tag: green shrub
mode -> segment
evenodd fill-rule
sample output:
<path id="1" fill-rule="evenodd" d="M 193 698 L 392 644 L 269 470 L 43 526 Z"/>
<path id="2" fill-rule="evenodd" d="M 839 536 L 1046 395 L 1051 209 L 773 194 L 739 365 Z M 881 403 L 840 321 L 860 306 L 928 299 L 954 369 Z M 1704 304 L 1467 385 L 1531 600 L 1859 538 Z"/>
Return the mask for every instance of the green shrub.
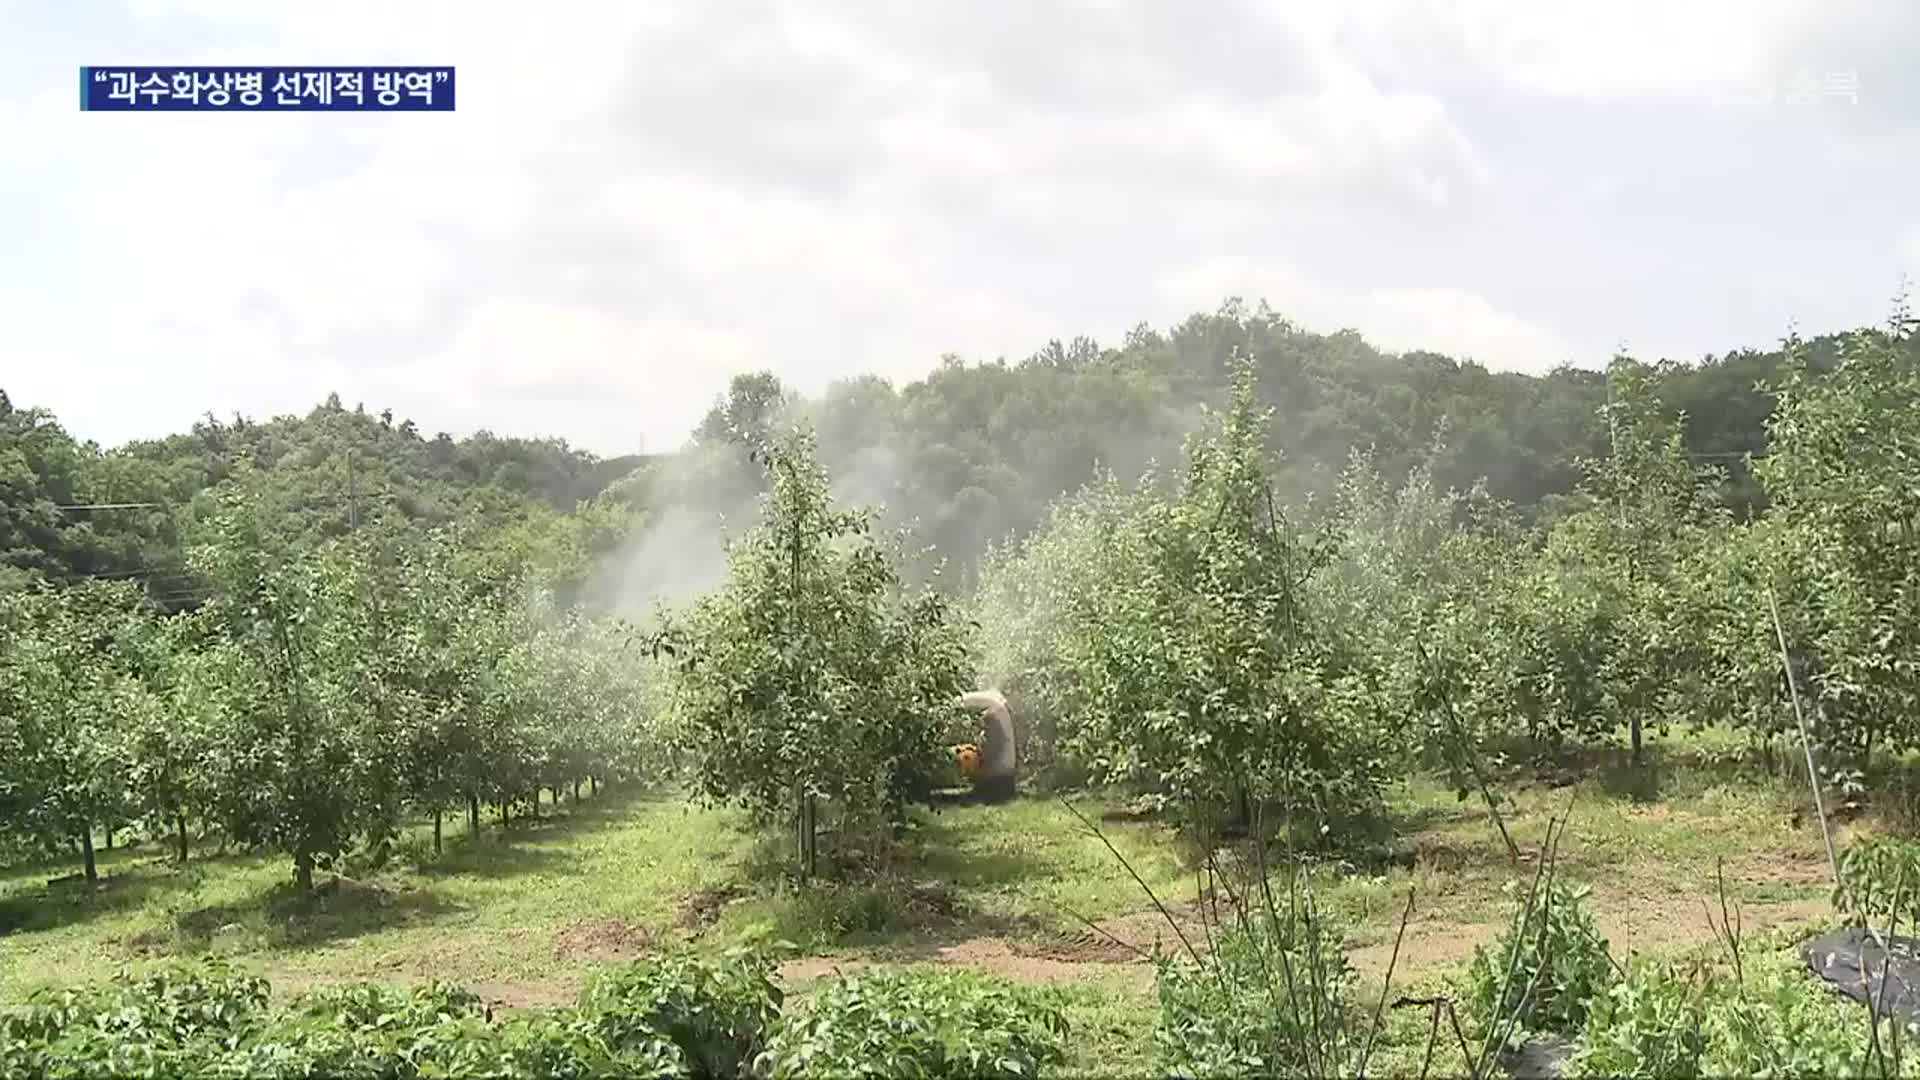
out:
<path id="1" fill-rule="evenodd" d="M 441 1074 L 450 1077 L 486 1075 L 528 1080 L 620 1077 L 638 1080 L 677 1080 L 704 1075 L 690 1069 L 685 1056 L 671 1041 L 632 1030 L 618 1047 L 605 1036 L 604 1018 L 568 1009 L 517 1017 L 497 1027 L 497 1043 L 489 1058 L 476 1059 L 469 1054 L 486 1046 L 483 1039 L 459 1045 L 457 1053 L 448 1057 L 449 1068 Z"/>
<path id="2" fill-rule="evenodd" d="M 481 1000 L 469 991 L 446 982 L 436 980 L 409 991 L 383 984 L 361 983 L 316 989 L 303 996 L 295 1007 L 300 1014 L 356 1030 L 421 1026 L 450 1019 L 485 1014 Z"/>
<path id="3" fill-rule="evenodd" d="M 1850 844 L 1840 859 L 1841 881 L 1833 896 L 1833 905 L 1855 917 L 1883 929 L 1896 919 L 1910 926 L 1920 919 L 1920 843 L 1873 835 Z"/>
<path id="4" fill-rule="evenodd" d="M 1031 1077 L 1064 1060 L 1067 1023 L 1053 995 L 972 972 L 917 970 L 872 972 L 827 981 L 807 1008 L 783 1018 L 771 1038 L 764 1062 L 776 1080 L 804 1077 L 855 1075 L 983 1080 L 996 1077 Z"/>
<path id="5" fill-rule="evenodd" d="M 498 1033 L 487 1021 L 482 1001 L 467 990 L 437 980 L 410 991 L 380 984 L 360 983 L 317 989 L 304 995 L 261 1036 L 223 1059 L 228 1076 L 409 1077 L 434 1074 L 436 1066 L 444 1069 L 448 1061 L 493 1051 Z"/>
<path id="6" fill-rule="evenodd" d="M 174 965 L 138 977 L 122 972 L 106 985 L 37 992 L 23 1008 L 9 1015 L 0 1030 L 9 1041 L 51 1040 L 78 1027 L 87 1027 L 115 1037 L 173 1047 L 200 1038 L 227 1041 L 236 1040 L 265 1020 L 269 988 L 265 980 L 238 973 L 216 959 L 197 965 Z"/>
<path id="7" fill-rule="evenodd" d="M 1614 977 L 1605 939 L 1598 933 L 1587 906 L 1588 887 L 1556 879 L 1542 884 L 1530 910 L 1517 882 L 1509 882 L 1505 890 L 1512 913 L 1509 927 L 1490 948 L 1477 947 L 1469 969 L 1469 997 L 1475 1018 L 1484 1026 L 1519 1014 L 1513 1030 L 1573 1031 L 1581 1026 L 1594 999 L 1607 991 Z"/>
<path id="8" fill-rule="evenodd" d="M 772 978 L 772 958 L 764 953 L 735 951 L 715 960 L 682 954 L 639 961 L 600 975 L 581 996 L 580 1012 L 596 1024 L 599 1035 L 617 1055 L 637 1054 L 650 1061 L 662 1039 L 680 1048 L 692 1077 L 717 1079 L 743 1076 L 764 1046 L 767 1034 L 779 1016 L 783 996 Z"/>
<path id="9" fill-rule="evenodd" d="M 398 1080 L 431 1074 L 430 1064 L 463 1024 L 469 1028 L 467 1038 L 490 1040 L 493 1032 L 483 1019 L 455 1020 L 420 1027 L 388 1021 L 364 1026 L 345 1023 L 327 1015 L 291 1012 L 251 1040 L 205 1062 L 204 1074 L 234 1078 L 265 1076 Z"/>
<path id="10" fill-rule="evenodd" d="M 1652 1077 L 1688 1080 L 1701 1076 L 1701 1061 L 1706 1049 L 1705 1031 L 1711 995 L 1717 988 L 1709 975 L 1698 968 L 1634 960 L 1629 965 L 1627 975 L 1594 997 L 1583 1033 L 1568 1066 L 1569 1077 Z"/>
<path id="11" fill-rule="evenodd" d="M 493 1022 L 474 995 L 438 981 L 411 991 L 369 984 L 325 988 L 306 995 L 291 1009 L 272 1017 L 264 980 L 231 973 L 214 962 L 199 968 L 170 969 L 138 979 L 123 977 L 105 986 L 45 993 L 0 1018 L 0 1075 L 27 1079 L 133 1075 L 156 1076 L 364 1078 L 382 1080 L 468 1076 L 520 1078 L 616 1076 L 679 1080 L 695 1076 L 680 1048 L 665 1035 L 650 1035 L 636 1022 L 617 1046 L 602 1033 L 607 1017 L 560 1009 Z"/>
<path id="12" fill-rule="evenodd" d="M 1807 971 L 1795 950 L 1785 949 L 1760 956 L 1748 966 L 1745 985 L 1724 984 L 1717 993 L 1706 1022 L 1703 1073 L 1714 1076 L 1872 1076 L 1868 1014 L 1865 1008 L 1836 993 Z"/>
<path id="13" fill-rule="evenodd" d="M 1338 933 L 1305 899 L 1217 936 L 1212 951 L 1198 962 L 1161 957 L 1158 976 L 1161 1021 L 1156 1037 L 1161 1064 L 1175 1076 L 1268 1076 L 1277 1072 L 1341 1075 L 1355 1070 L 1352 1056 L 1364 1040 L 1349 1026 L 1348 993 L 1352 979 Z"/>
<path id="14" fill-rule="evenodd" d="M 1638 963 L 1595 1004 L 1568 1068 L 1568 1077 L 1867 1076 L 1893 1075 L 1873 1054 L 1867 1010 L 1835 993 L 1810 974 L 1791 947 L 1756 954 L 1747 962 L 1744 981 L 1726 973 L 1684 969 L 1673 964 Z M 1904 1052 L 1901 1075 L 1920 1074 L 1920 1056 Z"/>
<path id="15" fill-rule="evenodd" d="M 135 977 L 124 972 L 103 986 L 40 992 L 0 1022 L 0 1070 L 11 1076 L 63 1076 L 99 1073 L 165 1075 L 190 1074 L 251 1037 L 267 1019 L 268 985 L 264 980 L 236 972 L 215 959 L 196 966 L 176 965 Z"/>
<path id="16" fill-rule="evenodd" d="M 636 1040 L 618 1053 L 602 1038 L 597 1020 L 570 1009 L 540 1011 L 494 1023 L 479 1015 L 439 1015 L 412 1027 L 390 1022 L 369 1027 L 343 1025 L 318 1014 L 290 1014 L 282 1025 L 208 1069 L 206 1073 L 239 1080 L 258 1076 L 403 1080 L 419 1078 L 482 1076 L 504 1080 L 535 1080 L 546 1077 L 629 1077 L 647 1080 L 684 1080 L 691 1075 L 679 1049 L 663 1037 L 647 1041 Z"/>

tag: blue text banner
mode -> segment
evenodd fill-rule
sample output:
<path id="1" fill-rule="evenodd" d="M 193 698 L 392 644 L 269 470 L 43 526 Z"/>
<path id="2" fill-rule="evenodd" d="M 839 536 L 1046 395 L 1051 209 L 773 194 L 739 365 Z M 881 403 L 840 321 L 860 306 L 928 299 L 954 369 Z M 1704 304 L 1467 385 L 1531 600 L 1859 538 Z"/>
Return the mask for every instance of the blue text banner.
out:
<path id="1" fill-rule="evenodd" d="M 455 94 L 453 66 L 260 66 L 88 66 L 80 69 L 82 111 L 454 111 Z"/>

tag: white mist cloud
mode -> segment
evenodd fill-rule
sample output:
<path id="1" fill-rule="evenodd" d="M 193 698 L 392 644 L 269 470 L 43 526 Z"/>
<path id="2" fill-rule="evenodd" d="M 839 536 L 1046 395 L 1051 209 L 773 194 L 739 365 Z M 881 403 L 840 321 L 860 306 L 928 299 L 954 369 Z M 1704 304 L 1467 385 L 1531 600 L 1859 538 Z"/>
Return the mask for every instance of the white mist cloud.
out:
<path id="1" fill-rule="evenodd" d="M 605 561 L 589 591 L 594 602 L 613 613 L 637 622 L 645 622 L 664 612 L 676 609 L 725 582 L 727 565 L 724 542 L 729 534 L 718 514 L 675 504 L 662 507 L 658 515 L 648 520 L 641 532 Z"/>

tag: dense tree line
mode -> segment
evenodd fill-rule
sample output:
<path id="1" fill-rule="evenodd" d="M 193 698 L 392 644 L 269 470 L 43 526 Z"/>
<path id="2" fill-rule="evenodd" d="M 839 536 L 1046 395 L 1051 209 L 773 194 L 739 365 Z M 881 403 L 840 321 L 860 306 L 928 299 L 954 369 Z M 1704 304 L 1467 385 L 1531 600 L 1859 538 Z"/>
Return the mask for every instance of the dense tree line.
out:
<path id="1" fill-rule="evenodd" d="M 817 432 L 821 457 L 845 499 L 884 507 L 883 525 L 910 527 L 917 542 L 938 552 L 956 586 L 966 586 L 987 547 L 1038 528 L 1056 500 L 1109 473 L 1132 482 L 1153 462 L 1174 463 L 1185 440 L 1228 395 L 1230 356 L 1245 355 L 1255 370 L 1255 399 L 1274 412 L 1263 437 L 1274 458 L 1275 495 L 1290 503 L 1333 498 L 1352 453 L 1364 452 L 1391 485 L 1422 469 L 1440 491 L 1478 485 L 1528 523 L 1559 514 L 1584 477 L 1581 462 L 1606 456 L 1611 439 L 1606 413 L 1614 378 L 1604 371 L 1562 367 L 1542 376 L 1494 371 L 1429 352 L 1385 354 L 1351 331 L 1323 335 L 1302 328 L 1265 307 L 1232 302 L 1163 332 L 1140 326 L 1116 346 L 1054 342 L 1022 361 L 969 364 L 951 356 L 925 378 L 898 388 L 872 375 L 838 381 L 817 399 L 803 399 L 767 371 L 737 377 L 680 454 L 651 462 L 633 482 L 657 502 L 685 502 L 721 511 L 736 510 L 758 489 L 758 475 L 739 451 L 769 430 L 800 420 Z M 1692 362 L 1622 363 L 1648 374 L 1659 412 L 1677 418 L 1689 460 L 1720 465 L 1729 477 L 1718 496 L 1740 517 L 1762 508 L 1766 497 L 1746 458 L 1766 456 L 1775 385 L 1789 364 L 1785 349 L 1737 351 Z M 1836 364 L 1843 337 L 1832 335 L 1797 343 L 1799 360 L 1815 378 Z"/>
<path id="2" fill-rule="evenodd" d="M 214 586 L 193 612 L 162 612 L 131 581 L 41 581 L 0 594 L 0 807 L 15 845 L 80 849 L 88 878 L 95 876 L 95 838 L 131 828 L 173 844 L 183 861 L 195 832 L 289 856 L 301 886 L 311 886 L 314 871 L 356 850 L 380 859 L 404 822 L 430 817 L 436 851 L 448 813 L 478 829 L 482 806 L 538 813 L 542 790 L 556 802 L 589 786 L 647 776 L 648 667 L 631 647 L 626 627 L 559 605 L 550 579 L 454 529 L 413 534 L 369 530 L 284 553 L 270 539 L 273 519 L 253 482 L 223 488 L 187 555 L 194 572 Z"/>
<path id="3" fill-rule="evenodd" d="M 1393 768 L 1420 761 L 1451 769 L 1465 795 L 1494 747 L 1517 738 L 1593 746 L 1621 740 L 1638 761 L 1648 731 L 1729 722 L 1763 745 L 1806 718 L 1831 781 L 1857 779 L 1876 747 L 1904 751 L 1920 742 L 1920 420 L 1920 358 L 1911 321 L 1899 319 L 1890 331 L 1852 334 L 1829 354 L 1790 341 L 1780 374 L 1762 391 L 1778 403 L 1766 419 L 1766 456 L 1750 464 L 1758 498 L 1736 515 L 1727 470 L 1688 451 L 1685 419 L 1665 404 L 1691 373 L 1616 360 L 1605 413 L 1611 452 L 1581 458 L 1579 479 L 1551 514 L 1529 518 L 1480 483 L 1464 488 L 1440 485 L 1441 444 L 1397 482 L 1367 452 L 1354 456 L 1324 514 L 1299 519 L 1278 493 L 1285 466 L 1275 462 L 1253 394 L 1260 366 L 1242 356 L 1228 412 L 1188 453 L 1178 484 L 1099 482 L 1064 503 L 1034 536 L 988 553 L 976 602 L 987 673 L 1020 696 L 1043 747 L 1055 747 L 1100 779 L 1130 781 L 1208 813 L 1246 813 L 1246 798 L 1326 831 L 1369 811 Z"/>
<path id="4" fill-rule="evenodd" d="M 741 377 L 673 459 L 602 464 L 555 441 L 435 438 L 331 400 L 305 418 L 199 424 L 191 434 L 107 451 L 73 440 L 46 414 L 0 402 L 1 540 L 8 576 L 0 585 L 0 792 L 13 840 L 83 848 L 129 825 L 185 845 L 195 827 L 289 855 L 300 880 L 349 849 L 381 850 L 403 819 L 539 806 L 534 792 L 685 766 L 708 794 L 799 817 L 807 864 L 815 799 L 862 817 L 892 818 L 929 783 L 946 700 L 976 667 L 1021 697 L 1029 751 L 1231 815 L 1272 807 L 1330 830 L 1369 811 L 1385 777 L 1411 757 L 1445 765 L 1469 785 L 1482 747 L 1503 736 L 1641 744 L 1648 730 L 1730 716 L 1764 739 L 1792 722 L 1768 629 L 1775 599 L 1824 745 L 1846 761 L 1914 744 L 1915 451 L 1915 338 L 1904 326 L 1688 366 L 1616 360 L 1607 371 L 1504 376 L 1428 354 L 1386 357 L 1351 334 L 1311 335 L 1270 312 L 1231 305 L 1162 334 L 1138 329 L 1118 348 L 1054 344 L 1019 365 L 950 363 L 905 389 L 861 378 L 808 402 L 765 374 Z M 590 600 L 593 568 L 656 512 L 690 504 L 760 516 L 734 546 L 727 584 L 668 626 L 671 665 L 641 658 Z M 955 599 L 980 623 L 968 658 Z M 903 527 L 899 546 L 866 539 L 875 524 Z M 86 516 L 63 507 L 143 503 Z"/>
<path id="5" fill-rule="evenodd" d="M 107 449 L 76 440 L 47 412 L 0 399 L 0 583 L 30 575 L 127 577 L 172 609 L 190 606 L 207 585 L 187 568 L 185 529 L 211 511 L 210 494 L 244 466 L 272 478 L 263 490 L 277 539 L 291 548 L 335 538 L 371 521 L 426 528 L 465 520 L 551 532 L 584 501 L 617 515 L 676 505 L 746 516 L 765 480 L 745 451 L 775 428 L 803 418 L 812 428 L 838 497 L 883 509 L 881 525 L 910 527 L 918 545 L 936 549 L 963 586 L 989 544 L 1033 531 L 1054 501 L 1108 471 L 1131 481 L 1151 462 L 1177 460 L 1182 441 L 1227 394 L 1227 358 L 1238 350 L 1256 366 L 1256 398 L 1275 410 L 1266 441 L 1279 458 L 1275 489 L 1289 501 L 1334 495 L 1350 453 L 1366 450 L 1391 484 L 1424 467 L 1442 491 L 1486 481 L 1487 492 L 1529 520 L 1554 513 L 1582 477 L 1579 461 L 1606 453 L 1608 380 L 1604 372 L 1563 368 L 1542 376 L 1496 372 L 1427 352 L 1384 354 L 1352 332 L 1311 333 L 1268 309 L 1232 301 L 1164 331 L 1138 327 L 1116 345 L 1053 342 L 1024 360 L 967 364 L 951 356 L 925 378 L 900 387 L 870 375 L 836 382 L 818 399 L 803 399 L 767 372 L 739 376 L 679 453 L 598 460 L 556 439 L 424 436 L 411 421 L 329 400 L 303 417 L 204 419 L 186 433 Z M 1663 362 L 1652 367 L 1661 412 L 1679 416 L 1687 452 L 1729 470 L 1722 498 L 1741 516 L 1766 498 L 1743 455 L 1763 456 L 1784 352 L 1743 350 L 1691 363 Z M 1802 343 L 1805 364 L 1815 374 L 1834 366 L 1841 338 L 1829 336 Z M 100 503 L 126 508 L 76 512 L 58 508 Z"/>
<path id="6" fill-rule="evenodd" d="M 166 610 L 193 608 L 213 584 L 188 565 L 187 552 L 196 524 L 217 514 L 221 486 L 246 476 L 258 505 L 265 541 L 283 553 L 307 549 L 366 528 L 404 530 L 463 525 L 526 536 L 525 551 L 606 541 L 607 517 L 568 521 L 579 506 L 639 463 L 638 457 L 601 462 L 556 440 L 507 439 L 482 432 L 464 439 L 422 436 L 411 422 L 344 408 L 335 396 L 304 417 L 221 421 L 209 415 L 184 434 L 107 449 L 75 439 L 45 410 L 16 406 L 0 389 L 0 588 L 34 579 L 63 583 L 89 578 L 133 581 Z"/>

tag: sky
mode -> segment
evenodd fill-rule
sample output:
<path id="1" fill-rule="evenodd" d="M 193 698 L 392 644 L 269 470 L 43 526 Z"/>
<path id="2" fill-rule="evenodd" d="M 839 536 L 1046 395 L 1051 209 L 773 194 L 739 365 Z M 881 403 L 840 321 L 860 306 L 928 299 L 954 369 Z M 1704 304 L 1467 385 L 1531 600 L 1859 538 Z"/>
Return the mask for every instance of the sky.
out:
<path id="1" fill-rule="evenodd" d="M 1386 349 L 1427 348 L 1508 371 L 1601 365 L 1614 350 L 1679 359 L 1886 320 L 1920 252 L 1920 5 L 1898 0 L 972 0 L 544 0 L 542 4 L 428 0 L 0 0 L 0 389 L 105 446 L 186 429 L 200 415 L 305 413 L 331 391 L 436 431 L 558 436 L 602 456 L 675 448 L 735 373 L 766 368 L 807 394 L 855 373 L 916 380 L 947 355 L 1015 360 L 1078 334 L 1113 343 L 1140 322 L 1163 328 L 1238 295 L 1319 331 L 1353 328 Z M 112 64 L 453 64 L 459 73 L 455 113 L 126 114 L 78 110 L 77 67 Z"/>

